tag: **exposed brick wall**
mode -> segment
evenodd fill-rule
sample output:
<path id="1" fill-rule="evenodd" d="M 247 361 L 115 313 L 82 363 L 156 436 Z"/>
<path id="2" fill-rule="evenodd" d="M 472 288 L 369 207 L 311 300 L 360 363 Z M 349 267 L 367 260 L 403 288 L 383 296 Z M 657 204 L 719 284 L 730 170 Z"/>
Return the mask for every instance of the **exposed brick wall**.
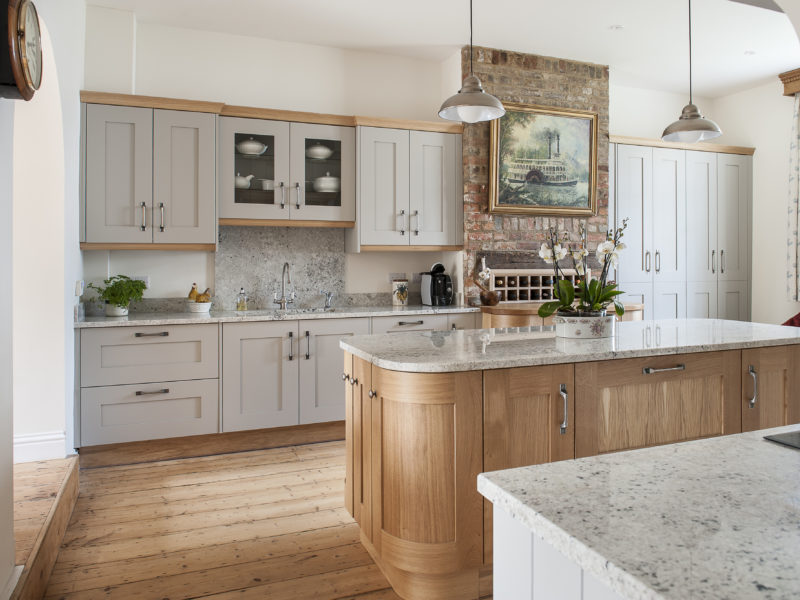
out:
<path id="1" fill-rule="evenodd" d="M 537 253 L 549 227 L 578 233 L 578 222 L 586 219 L 591 249 L 604 238 L 608 218 L 608 188 L 609 72 L 606 66 L 481 47 L 474 47 L 474 71 L 487 91 L 504 101 L 592 111 L 599 114 L 597 189 L 598 214 L 588 219 L 563 217 L 528 217 L 509 215 L 494 215 L 488 213 L 489 123 L 465 124 L 463 139 L 465 199 L 464 204 L 465 250 L 464 272 L 465 292 L 469 295 L 477 294 L 473 277 L 481 256 L 485 256 L 490 267 L 512 262 L 520 268 L 544 266 Z M 462 49 L 462 73 L 466 76 L 469 71 L 469 47 Z"/>

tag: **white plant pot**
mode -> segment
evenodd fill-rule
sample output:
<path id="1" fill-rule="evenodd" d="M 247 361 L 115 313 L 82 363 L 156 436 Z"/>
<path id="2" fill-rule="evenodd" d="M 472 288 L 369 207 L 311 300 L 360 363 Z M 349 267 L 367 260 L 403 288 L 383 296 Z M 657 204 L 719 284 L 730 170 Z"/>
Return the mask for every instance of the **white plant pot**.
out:
<path id="1" fill-rule="evenodd" d="M 591 339 L 612 337 L 614 334 L 615 318 L 612 314 L 607 316 L 554 316 L 553 321 L 555 325 L 556 336 L 565 338 L 576 339 Z"/>
<path id="2" fill-rule="evenodd" d="M 128 316 L 129 311 L 128 307 L 120 307 L 109 303 L 105 305 L 105 315 L 108 317 L 117 317 Z"/>

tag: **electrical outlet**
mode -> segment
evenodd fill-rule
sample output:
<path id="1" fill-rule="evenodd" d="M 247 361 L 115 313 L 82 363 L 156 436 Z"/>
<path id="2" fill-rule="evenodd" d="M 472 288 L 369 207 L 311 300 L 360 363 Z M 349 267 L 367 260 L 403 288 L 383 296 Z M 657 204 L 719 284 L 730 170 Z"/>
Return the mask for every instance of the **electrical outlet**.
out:
<path id="1" fill-rule="evenodd" d="M 75 296 L 78 297 L 82 296 L 84 292 L 85 288 L 85 284 L 84 280 L 77 280 L 75 284 Z"/>
<path id="2" fill-rule="evenodd" d="M 407 273 L 403 272 L 404 273 L 389 273 L 389 280 L 390 284 L 393 281 L 398 280 L 407 279 Z"/>
<path id="3" fill-rule="evenodd" d="M 144 282 L 147 288 L 150 288 L 150 276 L 148 275 L 134 275 L 130 278 L 134 280 L 139 280 Z"/>

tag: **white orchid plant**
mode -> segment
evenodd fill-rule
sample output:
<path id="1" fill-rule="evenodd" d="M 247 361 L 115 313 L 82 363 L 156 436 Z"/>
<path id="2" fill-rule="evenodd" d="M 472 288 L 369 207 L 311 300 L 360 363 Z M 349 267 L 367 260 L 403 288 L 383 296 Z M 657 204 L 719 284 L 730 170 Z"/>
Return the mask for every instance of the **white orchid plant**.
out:
<path id="1" fill-rule="evenodd" d="M 622 226 L 608 231 L 605 240 L 598 245 L 595 256 L 602 267 L 600 278 L 592 278 L 588 265 L 589 252 L 586 246 L 586 232 L 582 222 L 580 226 L 580 241 L 575 249 L 570 249 L 568 233 L 562 233 L 560 241 L 558 233 L 551 227 L 549 231 L 550 243 L 544 242 L 538 254 L 547 264 L 553 264 L 555 276 L 553 291 L 553 301 L 542 304 L 538 311 L 539 316 L 547 317 L 556 312 L 563 315 L 595 313 L 606 310 L 609 305 L 613 304 L 616 313 L 621 316 L 624 312 L 624 308 L 617 297 L 624 292 L 618 290 L 615 282 L 608 283 L 608 277 L 611 270 L 617 266 L 620 252 L 626 247 L 622 240 L 629 218 L 622 220 Z M 566 257 L 570 256 L 573 266 L 580 278 L 576 285 L 566 279 L 558 263 Z"/>

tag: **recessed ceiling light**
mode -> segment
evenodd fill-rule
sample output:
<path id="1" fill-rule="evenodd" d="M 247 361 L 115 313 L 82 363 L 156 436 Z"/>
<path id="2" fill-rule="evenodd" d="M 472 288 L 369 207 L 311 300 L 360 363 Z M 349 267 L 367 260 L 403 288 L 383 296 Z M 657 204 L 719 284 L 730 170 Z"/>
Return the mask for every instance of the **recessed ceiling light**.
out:
<path id="1" fill-rule="evenodd" d="M 752 56 L 756 55 L 756 51 L 754 50 L 745 50 L 744 53 L 744 55 L 748 56 Z"/>
<path id="2" fill-rule="evenodd" d="M 610 26 L 609 25 L 609 29 L 613 31 L 619 31 L 624 29 L 624 26 L 619 24 L 614 24 Z"/>

